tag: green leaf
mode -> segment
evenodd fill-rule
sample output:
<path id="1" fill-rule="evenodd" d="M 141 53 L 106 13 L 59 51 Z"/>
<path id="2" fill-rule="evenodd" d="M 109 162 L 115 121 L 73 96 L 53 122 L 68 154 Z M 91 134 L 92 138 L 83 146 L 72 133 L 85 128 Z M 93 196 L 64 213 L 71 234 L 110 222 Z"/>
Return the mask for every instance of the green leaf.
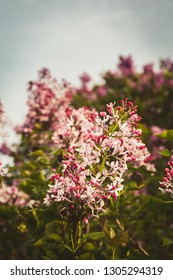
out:
<path id="1" fill-rule="evenodd" d="M 152 196 L 151 195 L 149 199 L 152 203 L 153 202 L 164 204 L 173 204 L 173 199 L 172 201 L 170 200 L 171 201 L 163 200 L 162 199 Z"/>
<path id="2" fill-rule="evenodd" d="M 51 250 L 49 250 L 45 249 L 45 251 L 47 259 L 54 260 L 58 259 L 57 258 L 57 254 Z M 45 258 L 44 257 L 44 259 L 45 259 Z"/>
<path id="3" fill-rule="evenodd" d="M 168 238 L 163 237 L 162 239 L 163 245 L 164 246 L 168 246 L 172 244 L 173 244 L 173 240 L 172 240 Z"/>
<path id="4" fill-rule="evenodd" d="M 164 150 L 163 150 L 159 152 L 158 153 L 164 156 L 169 157 L 171 156 L 171 152 L 167 149 L 166 149 Z"/>
<path id="5" fill-rule="evenodd" d="M 40 130 L 40 128 L 41 130 L 43 125 L 40 123 L 35 123 L 35 128 Z"/>
<path id="6" fill-rule="evenodd" d="M 164 130 L 162 133 L 155 135 L 161 138 L 166 139 L 170 141 L 172 141 L 173 139 L 173 130 Z"/>
<path id="7" fill-rule="evenodd" d="M 27 231 L 27 227 L 26 224 L 22 223 L 18 226 L 17 225 L 18 230 L 22 233 L 25 233 Z"/>
<path id="8" fill-rule="evenodd" d="M 142 135 L 147 135 L 147 137 L 150 133 L 150 131 L 146 125 L 140 123 L 139 125 L 138 123 L 138 128 L 142 129 Z"/>
<path id="9" fill-rule="evenodd" d="M 60 243 L 63 243 L 63 241 L 61 237 L 57 234 L 53 233 L 48 233 L 34 243 L 34 246 L 38 246 L 49 243 L 50 240 L 52 240 L 56 241 Z"/>
<path id="10" fill-rule="evenodd" d="M 85 234 L 82 236 L 86 239 L 99 240 L 101 240 L 105 238 L 105 236 L 104 232 L 94 232 L 89 234 Z"/>
<path id="11" fill-rule="evenodd" d="M 86 252 L 88 253 L 85 253 L 81 255 L 78 257 L 76 257 L 76 259 L 83 260 L 94 260 L 95 259 L 94 255 L 90 252 Z"/>
<path id="12" fill-rule="evenodd" d="M 115 232 L 113 228 L 111 226 L 110 228 L 110 232 L 109 233 L 110 239 L 114 239 L 115 235 Z"/>
<path id="13" fill-rule="evenodd" d="M 126 231 L 122 233 L 120 239 L 120 243 L 124 246 L 126 246 L 127 242 L 128 244 L 129 239 L 129 235 L 128 231 Z"/>
<path id="14" fill-rule="evenodd" d="M 138 172 L 142 174 L 147 176 L 148 175 L 149 176 L 152 172 L 147 170 L 146 167 L 147 166 L 142 166 L 138 168 L 132 166 L 131 164 L 127 163 L 128 169 L 130 171 Z"/>
<path id="15" fill-rule="evenodd" d="M 114 230 L 108 223 L 108 221 L 106 221 L 104 225 L 104 232 L 106 237 L 109 241 L 109 243 L 114 244 L 114 243 L 117 239 L 117 238 L 116 234 Z"/>
<path id="16" fill-rule="evenodd" d="M 116 222 L 118 226 L 119 226 L 122 231 L 124 231 L 124 226 L 123 222 L 118 219 L 116 219 Z"/>
<path id="17" fill-rule="evenodd" d="M 86 243 L 83 247 L 84 250 L 87 251 L 95 251 L 97 249 L 96 246 L 95 246 L 91 243 Z"/>
<path id="18" fill-rule="evenodd" d="M 53 259 L 47 256 L 42 256 L 42 259 L 45 260 L 51 260 Z"/>
<path id="19" fill-rule="evenodd" d="M 37 150 L 29 154 L 29 156 L 38 157 L 44 157 L 45 155 L 43 151 L 41 150 Z"/>
<path id="20" fill-rule="evenodd" d="M 35 218 L 37 226 L 35 227 L 38 228 L 39 228 L 40 224 L 40 222 L 39 218 L 35 209 L 33 209 L 32 212 L 34 218 Z"/>

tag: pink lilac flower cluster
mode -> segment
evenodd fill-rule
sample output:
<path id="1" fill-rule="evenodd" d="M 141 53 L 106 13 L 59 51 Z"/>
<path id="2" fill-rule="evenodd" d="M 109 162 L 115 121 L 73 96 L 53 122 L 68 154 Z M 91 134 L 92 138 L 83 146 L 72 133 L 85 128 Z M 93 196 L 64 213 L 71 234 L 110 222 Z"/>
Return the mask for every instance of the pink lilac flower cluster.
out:
<path id="1" fill-rule="evenodd" d="M 38 81 L 30 81 L 28 84 L 28 89 L 29 93 L 28 104 L 29 109 L 23 126 L 19 127 L 16 127 L 16 131 L 20 133 L 24 132 L 25 133 L 30 133 L 34 129 L 36 124 L 40 123 L 43 125 L 42 129 L 55 129 L 55 125 L 58 121 L 60 119 L 60 115 L 61 109 L 64 110 L 64 107 L 68 107 L 72 99 L 73 91 L 72 87 L 64 80 L 62 84 L 58 83 L 56 79 L 52 77 L 52 76 L 49 70 L 44 67 L 39 73 Z"/>
<path id="2" fill-rule="evenodd" d="M 103 97 L 107 95 L 107 87 L 103 84 L 98 85 L 94 86 L 94 89 L 91 85 L 90 87 L 91 78 L 88 74 L 84 72 L 79 78 L 80 78 L 81 83 L 80 87 L 75 89 L 75 94 L 81 96 L 81 95 L 85 97 L 86 99 L 96 101 L 98 97 Z"/>
<path id="3" fill-rule="evenodd" d="M 4 171 L 2 167 L 2 162 L 0 162 L 0 175 L 3 176 L 4 176 Z"/>
<path id="4" fill-rule="evenodd" d="M 153 68 L 153 64 L 147 64 L 143 66 L 143 72 L 139 73 L 135 71 L 134 62 L 131 56 L 127 56 L 127 57 L 120 56 L 119 59 L 120 61 L 118 65 L 118 71 L 114 72 L 112 72 L 108 71 L 104 76 L 109 78 L 113 77 L 117 79 L 126 78 L 126 80 L 131 89 L 135 89 L 139 92 L 142 92 L 146 90 L 151 90 L 151 89 L 156 91 L 160 89 L 163 85 L 171 86 L 171 79 L 167 79 L 165 75 L 164 76 L 163 66 L 158 72 L 154 72 Z"/>
<path id="5" fill-rule="evenodd" d="M 95 124 L 88 120 L 92 117 L 98 115 L 98 113 L 93 109 L 91 112 L 89 109 L 85 108 L 80 108 L 77 110 L 73 108 L 66 108 L 64 111 L 64 117 L 60 120 L 62 121 L 57 124 L 57 129 L 53 135 L 52 139 L 55 144 L 56 144 L 58 148 L 66 148 L 66 149 L 75 145 L 80 146 L 83 142 L 85 137 L 87 137 L 89 132 L 91 131 L 95 128 Z"/>
<path id="6" fill-rule="evenodd" d="M 141 118 L 136 114 L 137 108 L 127 98 L 121 102 L 121 106 L 115 106 L 115 102 L 107 105 L 107 111 L 98 113 L 96 110 L 90 110 L 86 108 L 74 109 L 66 109 L 64 122 L 61 123 L 52 137 L 57 148 L 63 148 L 67 151 L 64 156 L 62 174 L 53 174 L 51 178 L 52 182 L 49 187 L 44 203 L 49 205 L 55 202 L 60 206 L 59 210 L 64 215 L 82 218 L 86 220 L 106 210 L 106 205 L 110 199 L 116 199 L 123 189 L 123 183 L 125 174 L 128 169 L 128 163 L 138 168 L 144 164 L 149 170 L 151 167 L 149 163 L 150 154 L 145 145 L 140 138 L 142 131 L 136 127 Z"/>
<path id="7" fill-rule="evenodd" d="M 159 189 L 164 193 L 169 192 L 167 193 L 171 193 L 172 198 L 173 196 L 173 155 L 168 163 L 168 167 L 166 168 L 165 169 L 165 175 L 162 182 L 160 182 L 160 185 L 163 187 Z"/>
<path id="8" fill-rule="evenodd" d="M 162 139 L 157 136 L 157 134 L 158 134 L 162 133 L 165 129 L 166 128 L 161 128 L 157 126 L 151 126 L 150 128 L 151 134 L 149 138 L 149 143 L 151 146 L 151 160 L 155 160 L 162 157 L 161 154 L 158 153 L 166 148 L 165 147 L 166 139 Z"/>
<path id="9" fill-rule="evenodd" d="M 169 70 L 167 71 L 173 72 L 173 61 L 169 58 L 165 59 L 162 59 L 160 62 L 161 69 L 162 68 L 165 70 Z"/>
<path id="10" fill-rule="evenodd" d="M 165 71 L 173 72 L 173 63 L 170 59 L 162 60 L 159 71 L 154 71 L 154 64 L 150 63 L 143 66 L 143 71 L 139 72 L 135 71 L 135 66 L 133 58 L 130 56 L 124 57 L 126 56 L 119 56 L 119 62 L 115 71 L 109 71 L 105 72 L 102 76 L 105 81 L 99 86 L 94 85 L 94 86 L 89 88 L 88 84 L 91 80 L 91 78 L 88 74 L 84 73 L 80 78 L 81 82 L 82 82 L 82 86 L 75 90 L 77 93 L 89 100 L 96 101 L 100 97 L 105 96 L 111 94 L 111 88 L 119 89 L 127 85 L 129 91 L 137 91 L 138 93 L 155 92 L 160 94 L 160 90 L 163 94 L 168 95 L 167 90 L 172 89 L 173 83 L 173 79 L 170 74 L 170 76 L 166 75 Z M 159 112 L 163 108 L 160 106 L 156 108 L 152 106 L 155 97 L 153 96 L 154 99 L 149 98 L 145 101 L 151 108 L 151 110 L 157 110 L 159 114 Z M 145 100 L 144 96 L 141 97 Z"/>
<path id="11" fill-rule="evenodd" d="M 131 56 L 127 56 L 127 57 L 120 56 L 119 59 L 120 61 L 118 65 L 118 68 L 122 75 L 126 76 L 133 75 L 135 73 L 135 69 L 133 60 Z"/>
<path id="12" fill-rule="evenodd" d="M 2 185 L 0 188 L 0 205 L 8 205 L 12 206 L 27 207 L 32 207 L 35 203 L 35 201 L 30 199 L 30 196 L 24 192 L 20 190 L 15 186 L 7 186 L 3 184 Z"/>
<path id="13" fill-rule="evenodd" d="M 31 200 L 29 195 L 22 191 L 17 187 L 17 182 L 13 182 L 15 183 L 11 186 L 7 186 L 2 182 L 0 180 L 0 206 L 2 205 L 6 205 L 24 207 L 31 207 L 34 205 L 38 205 L 39 203 L 38 201 L 32 200 Z M 0 162 L 0 176 L 5 176 L 4 170 L 2 167 L 2 162 Z"/>
<path id="14" fill-rule="evenodd" d="M 2 142 L 2 144 L 0 144 L 0 153 L 7 155 L 9 155 L 10 157 L 11 153 L 11 149 L 8 147 L 10 146 L 5 143 L 7 142 Z"/>

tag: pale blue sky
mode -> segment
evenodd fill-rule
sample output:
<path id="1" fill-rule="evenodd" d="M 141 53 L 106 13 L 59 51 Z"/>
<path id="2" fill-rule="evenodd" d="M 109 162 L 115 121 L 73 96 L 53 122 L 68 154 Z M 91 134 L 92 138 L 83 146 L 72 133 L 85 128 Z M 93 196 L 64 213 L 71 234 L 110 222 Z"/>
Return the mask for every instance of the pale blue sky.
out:
<path id="1" fill-rule="evenodd" d="M 114 70 L 119 55 L 133 55 L 137 68 L 146 63 L 153 62 L 157 65 L 160 58 L 173 58 L 173 38 L 172 34 L 173 22 L 173 0 L 67 0 L 0 0 L 0 97 L 4 105 L 7 115 L 16 123 L 22 123 L 26 111 L 26 107 L 25 103 L 27 98 L 26 85 L 29 80 L 37 78 L 37 71 L 43 67 L 48 67 L 54 76 L 59 80 L 63 78 L 67 79 L 74 85 L 78 83 L 78 76 L 85 71 L 91 74 L 96 82 L 99 78 L 99 74 L 107 70 Z"/>

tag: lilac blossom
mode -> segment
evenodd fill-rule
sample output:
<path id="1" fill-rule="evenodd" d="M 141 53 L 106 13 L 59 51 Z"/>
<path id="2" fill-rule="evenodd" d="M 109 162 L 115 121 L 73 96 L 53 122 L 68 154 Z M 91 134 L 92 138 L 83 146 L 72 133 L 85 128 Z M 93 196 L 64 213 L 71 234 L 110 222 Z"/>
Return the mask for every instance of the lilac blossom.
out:
<path id="1" fill-rule="evenodd" d="M 159 188 L 163 193 L 167 193 L 165 192 L 171 193 L 172 198 L 173 196 L 173 155 L 170 160 L 169 162 L 168 160 L 168 166 L 169 167 L 165 168 L 165 176 L 164 176 L 162 181 L 160 182 L 161 188 Z"/>
<path id="2" fill-rule="evenodd" d="M 160 62 L 160 64 L 161 68 L 165 69 L 171 72 L 173 72 L 173 61 L 171 59 L 167 58 L 168 59 L 162 59 Z"/>
<path id="3" fill-rule="evenodd" d="M 45 126 L 47 130 L 51 129 L 55 129 L 55 125 L 60 119 L 61 112 L 63 107 L 68 107 L 71 101 L 73 93 L 73 90 L 68 83 L 69 82 L 63 81 L 62 83 L 58 83 L 58 81 L 52 77 L 50 71 L 44 68 L 39 71 L 39 76 L 38 81 L 30 81 L 28 84 L 29 97 L 28 100 L 28 112 L 23 126 L 16 127 L 16 131 L 19 133 L 31 133 L 35 127 L 39 122 L 44 130 Z"/>
<path id="4" fill-rule="evenodd" d="M 3 176 L 4 176 L 4 169 L 2 167 L 2 162 L 0 162 L 0 175 Z"/>
<path id="5" fill-rule="evenodd" d="M 161 157 L 161 154 L 158 152 L 164 150 L 165 148 L 166 139 L 162 139 L 157 136 L 157 134 L 158 134 L 162 133 L 165 129 L 166 128 L 162 128 L 157 126 L 151 126 L 150 128 L 151 134 L 149 138 L 150 143 L 151 147 L 151 160 L 156 160 L 156 159 Z"/>
<path id="6" fill-rule="evenodd" d="M 31 207 L 34 205 L 38 205 L 39 203 L 39 201 L 31 200 L 29 195 L 22 191 L 17 187 L 17 181 L 14 181 L 12 186 L 8 186 L 3 182 L 0 181 L 0 206 L 2 205 L 6 205 L 24 207 Z M 1 166 L 2 166 L 2 163 L 0 162 L 0 176 L 5 176 L 4 170 Z"/>
<path id="7" fill-rule="evenodd" d="M 107 111 L 99 113 L 95 110 L 90 110 L 86 108 L 74 109 L 66 109 L 64 122 L 58 127 L 52 138 L 55 145 L 59 148 L 65 148 L 67 151 L 64 156 L 62 174 L 52 174 L 51 179 L 53 183 L 49 185 L 49 188 L 44 202 L 47 206 L 54 202 L 58 204 L 63 203 L 60 212 L 69 215 L 73 210 L 73 214 L 87 219 L 106 210 L 106 205 L 110 199 L 116 199 L 123 189 L 123 183 L 125 174 L 128 169 L 128 162 L 137 168 L 144 165 L 150 170 L 152 165 L 148 163 L 150 155 L 145 145 L 140 138 L 142 131 L 136 127 L 141 118 L 136 114 L 137 108 L 127 98 L 121 102 L 121 106 L 116 107 L 114 102 L 107 105 Z"/>
<path id="8" fill-rule="evenodd" d="M 147 64 L 143 66 L 143 71 L 145 75 L 149 75 L 154 74 L 153 65 L 154 64 Z"/>
<path id="9" fill-rule="evenodd" d="M 82 84 L 86 84 L 90 82 L 91 80 L 91 79 L 90 75 L 85 72 L 79 77 L 82 83 Z"/>
<path id="10" fill-rule="evenodd" d="M 35 203 L 35 201 L 30 199 L 30 196 L 24 192 L 20 190 L 15 186 L 7 186 L 3 184 L 2 185 L 0 188 L 0 205 L 8 205 L 12 206 L 27 207 L 32 207 Z"/>
<path id="11" fill-rule="evenodd" d="M 120 56 L 119 58 L 120 62 L 119 61 L 118 67 L 121 72 L 124 76 L 128 76 L 132 74 L 134 74 L 135 70 L 134 69 L 134 64 L 133 60 L 131 56 L 127 56 L 127 57 Z"/>
<path id="12" fill-rule="evenodd" d="M 11 150 L 8 145 L 4 142 L 0 145 L 0 153 L 7 155 L 11 155 Z"/>

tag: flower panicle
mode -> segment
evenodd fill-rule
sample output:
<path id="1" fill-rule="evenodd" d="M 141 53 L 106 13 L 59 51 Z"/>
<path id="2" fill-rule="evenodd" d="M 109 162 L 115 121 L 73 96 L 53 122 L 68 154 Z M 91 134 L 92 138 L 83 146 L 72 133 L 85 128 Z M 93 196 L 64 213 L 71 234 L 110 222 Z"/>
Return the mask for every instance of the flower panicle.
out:
<path id="1" fill-rule="evenodd" d="M 70 210 L 73 204 L 73 215 L 77 215 L 82 212 L 83 218 L 87 219 L 92 216 L 106 210 L 110 199 L 116 200 L 123 190 L 123 183 L 125 175 L 128 169 L 128 162 L 137 168 L 144 165 L 149 169 L 155 170 L 149 163 L 150 152 L 140 138 L 142 131 L 136 128 L 141 118 L 137 115 L 137 109 L 130 100 L 126 99 L 121 102 L 121 106 L 116 106 L 115 102 L 106 105 L 107 111 L 98 113 L 96 110 L 91 110 L 87 108 L 64 110 L 65 118 L 54 133 L 52 139 L 55 145 L 59 148 L 64 148 L 66 151 L 62 164 L 63 166 L 61 174 L 53 174 L 51 177 L 52 183 L 49 187 L 44 203 L 48 205 L 54 202 L 58 205 L 62 202 L 64 213 L 71 215 Z"/>
<path id="2" fill-rule="evenodd" d="M 169 162 L 168 160 L 168 166 L 169 167 L 165 168 L 165 176 L 164 176 L 162 181 L 160 182 L 161 188 L 159 188 L 163 193 L 167 193 L 165 192 L 171 193 L 171 196 L 173 196 L 173 155 L 170 160 Z"/>

